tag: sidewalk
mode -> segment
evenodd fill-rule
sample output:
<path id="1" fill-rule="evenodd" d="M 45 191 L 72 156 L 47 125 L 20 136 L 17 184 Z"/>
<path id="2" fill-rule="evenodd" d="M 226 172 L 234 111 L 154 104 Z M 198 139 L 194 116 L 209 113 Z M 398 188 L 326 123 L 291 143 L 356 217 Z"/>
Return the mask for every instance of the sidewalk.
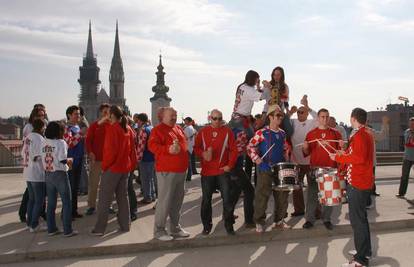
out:
<path id="1" fill-rule="evenodd" d="M 266 234 L 258 235 L 252 230 L 247 230 L 242 227 L 243 221 L 243 213 L 242 202 L 239 203 L 236 213 L 239 217 L 235 226 L 238 234 L 234 237 L 227 237 L 221 217 L 221 200 L 219 194 L 213 195 L 213 221 L 214 227 L 212 233 L 209 237 L 201 236 L 202 227 L 200 219 L 201 190 L 199 177 L 193 175 L 193 181 L 187 183 L 187 190 L 182 211 L 182 226 L 191 233 L 190 239 L 164 243 L 152 240 L 153 218 L 153 205 L 139 206 L 138 220 L 132 223 L 130 232 L 121 234 L 116 232 L 118 225 L 113 215 L 107 227 L 107 234 L 103 237 L 92 237 L 88 233 L 95 223 L 96 215 L 89 216 L 74 221 L 74 228 L 81 232 L 78 236 L 67 238 L 60 236 L 48 237 L 46 233 L 31 234 L 25 229 L 25 225 L 18 221 L 17 211 L 20 204 L 21 195 L 25 187 L 25 183 L 20 174 L 0 174 L 0 263 L 26 260 L 31 259 L 48 259 L 78 256 L 95 256 L 111 254 L 122 254 L 153 250 L 221 245 L 226 245 L 273 240 L 281 240 L 322 236 L 333 236 L 352 233 L 349 225 L 347 204 L 336 208 L 333 217 L 332 223 L 338 226 L 332 232 L 326 231 L 320 221 L 312 230 L 305 230 L 301 228 L 304 221 L 303 217 L 295 218 L 288 217 L 287 222 L 295 229 L 281 233 L 270 228 L 271 217 L 269 221 L 269 227 Z M 400 172 L 400 166 L 390 166 L 377 168 L 377 191 L 382 195 L 374 200 L 374 207 L 368 212 L 373 231 L 378 231 L 408 228 L 414 228 L 414 207 L 411 201 L 396 199 L 395 195 L 398 189 Z M 414 199 L 414 190 L 411 178 L 407 196 L 408 200 Z M 80 209 L 83 213 L 86 208 L 86 197 L 80 197 Z M 293 211 L 290 203 L 288 213 Z M 267 210 L 270 216 L 271 208 Z M 56 211 L 61 211 L 59 206 Z"/>

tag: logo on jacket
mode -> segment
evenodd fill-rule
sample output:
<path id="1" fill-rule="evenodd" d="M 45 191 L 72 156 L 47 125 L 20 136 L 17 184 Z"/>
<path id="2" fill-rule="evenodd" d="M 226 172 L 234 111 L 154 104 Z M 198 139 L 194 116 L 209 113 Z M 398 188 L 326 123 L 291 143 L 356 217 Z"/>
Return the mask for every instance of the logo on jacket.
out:
<path id="1" fill-rule="evenodd" d="M 213 138 L 216 138 L 218 134 L 218 133 L 214 131 L 213 133 L 212 131 Z"/>

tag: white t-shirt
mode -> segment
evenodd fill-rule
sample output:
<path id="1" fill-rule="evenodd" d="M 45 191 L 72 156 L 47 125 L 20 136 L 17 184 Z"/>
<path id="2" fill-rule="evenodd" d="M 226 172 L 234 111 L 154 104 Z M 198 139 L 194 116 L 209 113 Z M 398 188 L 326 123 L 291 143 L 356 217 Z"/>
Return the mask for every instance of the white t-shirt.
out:
<path id="1" fill-rule="evenodd" d="M 304 143 L 307 133 L 318 126 L 317 113 L 311 109 L 310 114 L 313 119 L 308 119 L 302 123 L 297 119 L 290 119 L 294 130 L 291 138 L 293 149 L 292 148 L 293 160 L 294 162 L 300 165 L 310 165 L 310 160 L 309 156 L 305 158 L 302 151 L 302 146 L 296 146 L 299 144 Z"/>
<path id="2" fill-rule="evenodd" d="M 30 134 L 33 130 L 33 127 L 31 123 L 27 123 L 24 127 L 22 132 L 23 136 L 23 138 L 24 138 Z"/>
<path id="3" fill-rule="evenodd" d="M 62 139 L 53 140 L 51 139 L 45 139 L 42 146 L 42 151 L 41 155 L 42 157 L 42 161 L 45 171 L 49 172 L 60 171 L 68 171 L 68 165 L 60 162 L 67 159 L 67 143 Z"/>
<path id="4" fill-rule="evenodd" d="M 187 141 L 188 149 L 189 153 L 192 153 L 193 151 L 194 142 L 195 138 L 196 131 L 192 125 L 188 125 L 190 126 L 186 126 L 184 129 L 185 136 L 187 137 Z"/>
<path id="5" fill-rule="evenodd" d="M 44 139 L 40 134 L 32 132 L 27 135 L 23 142 L 23 147 L 22 151 L 23 163 L 24 168 L 23 171 L 23 176 L 27 181 L 32 182 L 45 182 L 45 174 L 42 163 L 41 156 L 41 150 Z"/>
<path id="6" fill-rule="evenodd" d="M 256 90 L 256 88 L 252 86 L 250 86 L 246 84 L 242 84 L 238 89 L 236 93 L 236 98 L 233 110 L 233 113 L 236 113 L 245 116 L 251 115 L 251 113 L 253 106 L 254 102 L 260 101 L 262 98 L 262 93 Z"/>

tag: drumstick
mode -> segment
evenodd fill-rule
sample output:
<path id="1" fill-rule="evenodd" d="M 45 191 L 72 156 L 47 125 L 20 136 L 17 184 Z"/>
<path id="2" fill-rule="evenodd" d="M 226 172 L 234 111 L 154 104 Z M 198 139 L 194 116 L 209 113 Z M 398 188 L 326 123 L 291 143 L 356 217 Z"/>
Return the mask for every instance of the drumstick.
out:
<path id="1" fill-rule="evenodd" d="M 275 143 L 264 153 L 264 155 L 260 158 L 262 159 L 268 154 L 273 147 L 274 147 Z"/>
<path id="2" fill-rule="evenodd" d="M 309 143 L 316 142 L 317 140 L 321 140 L 329 142 L 338 142 L 339 144 L 340 140 L 326 140 L 320 139 L 316 139 L 308 142 Z M 304 143 L 300 143 L 300 144 L 295 145 L 295 147 L 299 146 L 303 146 Z M 349 141 L 344 141 L 342 142 L 346 143 Z"/>
<path id="3" fill-rule="evenodd" d="M 316 142 L 320 139 L 315 139 L 310 141 L 307 143 L 311 143 Z M 295 146 L 295 147 L 299 146 L 303 146 L 304 144 L 305 143 L 301 143 L 296 145 Z"/>
<path id="4" fill-rule="evenodd" d="M 317 141 L 320 145 L 329 155 L 332 154 L 322 143 L 319 139 L 318 141 Z"/>

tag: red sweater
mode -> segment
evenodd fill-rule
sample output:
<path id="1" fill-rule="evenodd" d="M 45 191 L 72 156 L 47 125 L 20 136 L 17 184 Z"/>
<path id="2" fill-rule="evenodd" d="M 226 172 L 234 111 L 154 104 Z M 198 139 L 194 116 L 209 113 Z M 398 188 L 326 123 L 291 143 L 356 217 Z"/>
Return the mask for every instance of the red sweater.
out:
<path id="1" fill-rule="evenodd" d="M 344 154 L 341 155 L 337 154 L 335 160 L 340 163 L 344 163 L 348 164 L 348 182 L 354 187 L 361 190 L 368 190 L 372 189 L 374 181 L 373 168 L 374 144 L 374 140 L 373 136 L 368 129 L 362 127 L 357 130 L 355 134 L 351 136 L 350 141 L 350 145 Z"/>
<path id="2" fill-rule="evenodd" d="M 114 173 L 127 173 L 134 170 L 136 166 L 137 162 L 137 158 L 135 146 L 135 133 L 128 125 L 126 133 L 119 123 L 115 123 L 106 127 L 106 135 L 105 137 L 103 153 L 102 170 L 105 171 L 109 170 Z"/>
<path id="3" fill-rule="evenodd" d="M 106 122 L 102 123 L 103 124 L 98 124 L 98 121 L 93 122 L 88 129 L 85 141 L 86 151 L 89 153 L 94 153 L 97 162 L 98 161 L 102 161 L 103 157 L 103 150 L 105 138 L 105 128 L 109 126 L 110 124 Z"/>
<path id="4" fill-rule="evenodd" d="M 155 158 L 155 167 L 157 172 L 167 172 L 180 173 L 185 172 L 188 168 L 189 162 L 189 158 L 187 146 L 187 141 L 184 133 L 180 126 L 176 125 L 171 127 L 163 123 L 161 123 L 152 129 L 148 143 L 148 147 L 150 151 L 154 154 Z M 180 151 L 178 154 L 169 154 L 169 148 L 175 139 L 179 141 Z"/>
<path id="5" fill-rule="evenodd" d="M 218 128 L 214 128 L 211 126 L 205 126 L 197 135 L 195 141 L 194 150 L 197 156 L 199 156 L 201 160 L 201 168 L 202 166 L 201 175 L 204 176 L 214 176 L 223 174 L 225 172 L 221 168 L 227 165 L 231 168 L 235 166 L 238 156 L 238 152 L 234 135 L 230 128 L 223 126 Z M 212 161 L 205 161 L 202 156 L 202 153 L 207 150 L 211 145 L 212 149 Z M 223 146 L 225 142 L 226 137 L 228 135 L 226 145 L 222 155 Z M 222 153 L 221 163 L 220 161 L 220 157 Z"/>
<path id="6" fill-rule="evenodd" d="M 317 142 L 309 143 L 310 163 L 311 167 L 336 167 L 336 162 L 330 159 L 329 155 L 325 149 Z M 306 136 L 306 141 L 312 141 L 317 139 L 330 140 L 341 140 L 341 134 L 335 129 L 331 128 L 323 129 L 315 128 L 309 132 Z M 339 143 L 335 142 L 329 142 L 329 145 L 338 150 L 339 148 Z M 332 153 L 334 153 L 333 149 L 329 147 L 325 147 Z M 307 153 L 303 155 L 308 156 Z"/>

